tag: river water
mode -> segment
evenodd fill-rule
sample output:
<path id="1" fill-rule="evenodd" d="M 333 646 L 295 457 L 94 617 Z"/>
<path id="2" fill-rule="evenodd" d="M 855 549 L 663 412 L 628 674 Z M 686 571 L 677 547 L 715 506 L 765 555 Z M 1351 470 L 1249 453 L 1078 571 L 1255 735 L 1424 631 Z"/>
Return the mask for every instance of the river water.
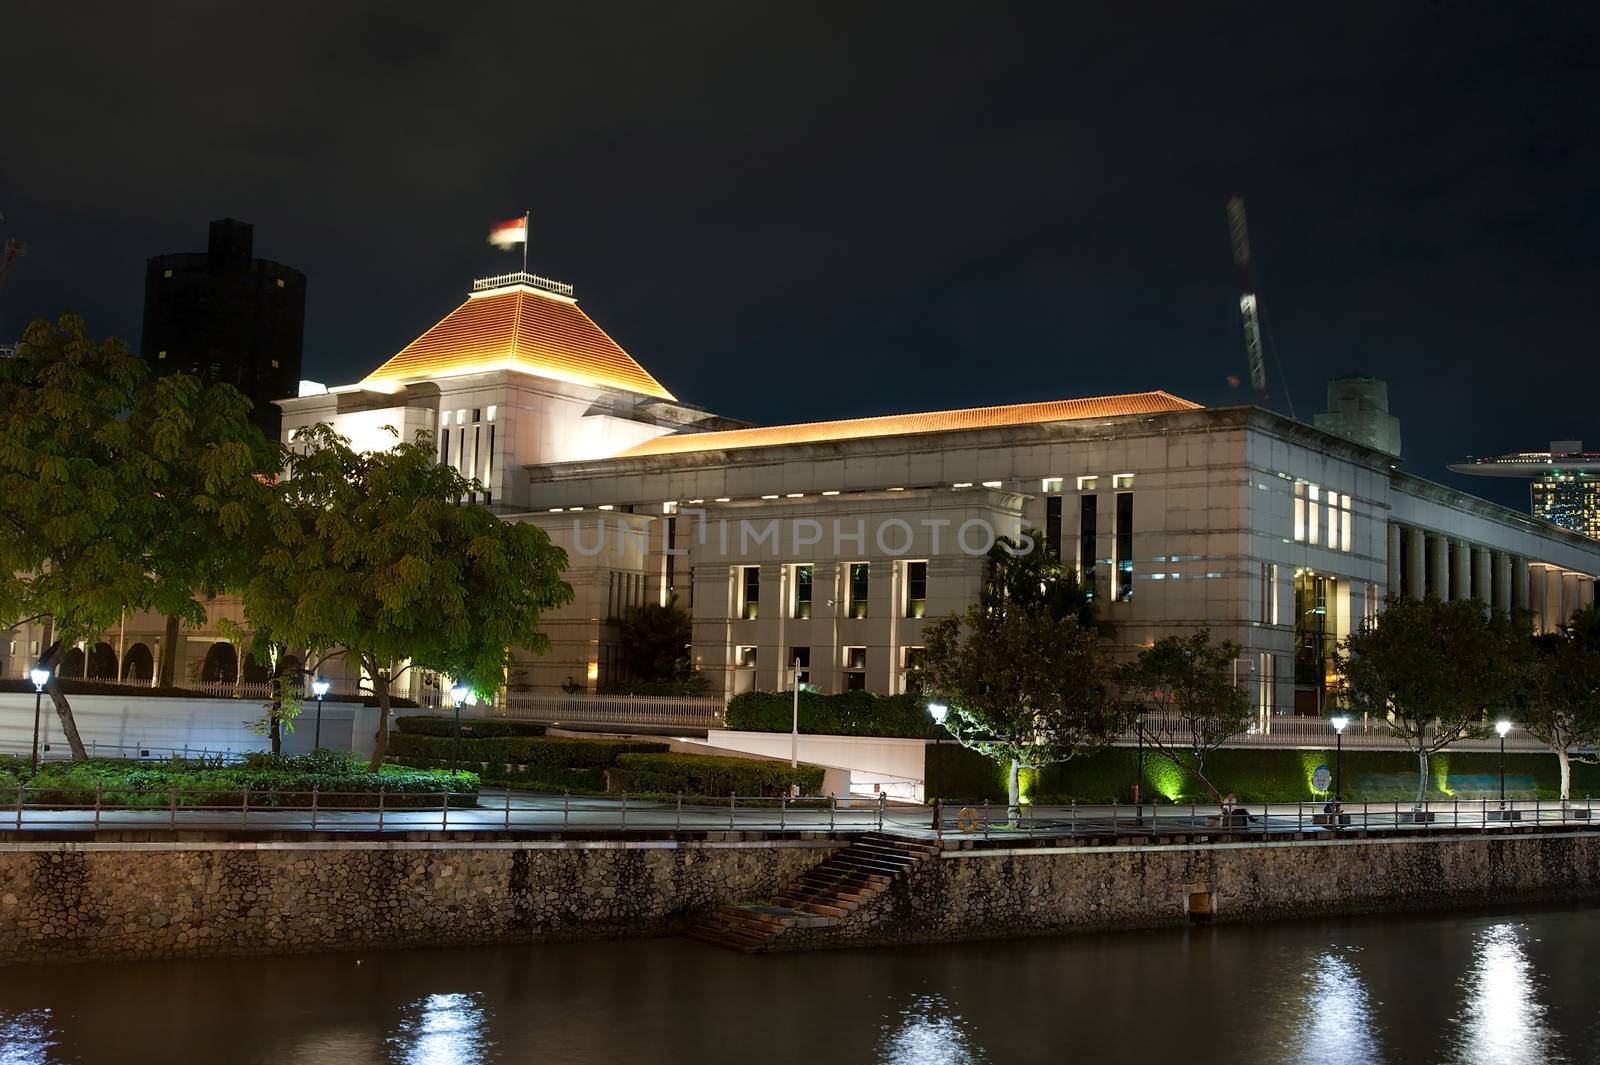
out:
<path id="1" fill-rule="evenodd" d="M 911 1063 L 1230 1063 L 1547 1065 L 1600 1062 L 1600 907 L 1588 906 L 1461 914 L 1255 924 L 882 950 L 748 957 L 678 940 L 414 950 L 294 957 L 0 968 L 0 1061 L 7 1065 L 168 1062 L 453 1065 L 512 1062 L 636 1065 L 656 1062 L 701 1065 L 907 1065 Z"/>

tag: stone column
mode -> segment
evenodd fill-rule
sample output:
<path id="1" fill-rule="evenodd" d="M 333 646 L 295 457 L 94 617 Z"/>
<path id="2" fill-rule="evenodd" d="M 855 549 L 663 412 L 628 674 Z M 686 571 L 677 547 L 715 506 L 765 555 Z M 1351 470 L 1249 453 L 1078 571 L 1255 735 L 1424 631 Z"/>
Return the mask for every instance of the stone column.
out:
<path id="1" fill-rule="evenodd" d="M 1515 556 L 1512 563 L 1511 602 L 1513 610 L 1531 610 L 1529 595 L 1530 574 L 1528 561 L 1525 557 Z"/>
<path id="2" fill-rule="evenodd" d="M 1580 576 L 1579 590 L 1578 609 L 1585 609 L 1593 605 L 1595 594 L 1595 582 L 1593 576 Z"/>
<path id="3" fill-rule="evenodd" d="M 1558 619 L 1558 627 L 1565 626 L 1575 612 L 1579 610 L 1581 603 L 1581 585 L 1585 575 L 1572 572 L 1562 572 L 1562 611 Z"/>
<path id="4" fill-rule="evenodd" d="M 1449 577 L 1449 542 L 1444 536 L 1431 532 L 1427 534 L 1427 552 L 1428 576 L 1426 594 L 1435 596 L 1443 600 L 1450 598 Z"/>
<path id="5" fill-rule="evenodd" d="M 1404 558 L 1406 594 L 1412 599 L 1422 599 L 1425 595 L 1425 547 L 1422 530 L 1413 527 L 1404 529 Z M 1397 586 L 1396 594 L 1400 594 Z"/>
<path id="6" fill-rule="evenodd" d="M 1400 596 L 1402 584 L 1402 539 L 1400 525 L 1390 521 L 1387 525 L 1387 579 L 1388 583 L 1387 594 L 1395 596 Z"/>
<path id="7" fill-rule="evenodd" d="M 1545 572 L 1545 588 L 1544 609 L 1545 632 L 1550 633 L 1558 632 L 1565 617 L 1563 602 L 1563 572 L 1559 567 L 1549 566 Z"/>
<path id="8" fill-rule="evenodd" d="M 1502 552 L 1494 552 L 1492 557 L 1493 585 L 1491 605 L 1493 610 L 1505 612 L 1512 610 L 1512 564 L 1510 556 Z"/>
<path id="9" fill-rule="evenodd" d="M 1529 586 L 1528 608 L 1532 613 L 1535 633 L 1545 633 L 1545 606 L 1547 583 L 1545 577 L 1545 566 L 1535 565 L 1529 568 Z"/>
<path id="10" fill-rule="evenodd" d="M 1474 546 L 1471 550 L 1472 572 L 1472 597 L 1484 603 L 1486 611 L 1492 609 L 1494 593 L 1491 583 L 1491 563 L 1490 552 L 1485 548 Z"/>
<path id="11" fill-rule="evenodd" d="M 1451 561 L 1450 568 L 1451 574 L 1450 599 L 1469 599 L 1472 595 L 1472 547 L 1463 541 L 1456 541 L 1451 544 Z"/>

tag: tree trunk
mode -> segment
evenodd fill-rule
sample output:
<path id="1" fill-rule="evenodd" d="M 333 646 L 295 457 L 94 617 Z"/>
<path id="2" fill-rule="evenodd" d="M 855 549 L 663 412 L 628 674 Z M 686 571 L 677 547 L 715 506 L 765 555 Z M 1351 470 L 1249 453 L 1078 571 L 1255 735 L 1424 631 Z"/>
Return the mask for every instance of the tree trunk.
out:
<path id="1" fill-rule="evenodd" d="M 1020 819 L 1020 796 L 1019 761 L 1014 758 L 1009 762 L 1008 781 L 1008 803 L 1009 807 L 1008 816 L 1013 819 Z"/>
<path id="2" fill-rule="evenodd" d="M 378 706 L 380 717 L 375 737 L 373 754 L 368 767 L 368 772 L 377 772 L 383 764 L 386 755 L 389 734 L 390 698 L 387 675 L 378 668 L 376 663 L 369 661 L 368 665 Z"/>
<path id="3" fill-rule="evenodd" d="M 1414 810 L 1422 810 L 1427 800 L 1428 777 L 1430 769 L 1428 751 L 1419 748 L 1417 753 L 1419 761 L 1419 782 L 1414 806 Z"/>
<path id="4" fill-rule="evenodd" d="M 63 645 L 58 641 L 52 643 L 40 660 L 40 664 L 51 670 L 51 676 L 45 687 L 59 718 L 74 762 L 86 760 L 88 756 L 80 735 L 68 700 L 60 686 L 54 667 L 62 655 Z"/>
<path id="5" fill-rule="evenodd" d="M 179 618 L 175 615 L 166 615 L 165 626 L 162 642 L 162 653 L 156 682 L 158 687 L 171 687 L 174 683 L 179 634 Z"/>
<path id="6" fill-rule="evenodd" d="M 1569 753 L 1565 748 L 1556 750 L 1560 768 L 1560 800 L 1562 808 L 1567 808 L 1570 798 L 1571 762 Z"/>

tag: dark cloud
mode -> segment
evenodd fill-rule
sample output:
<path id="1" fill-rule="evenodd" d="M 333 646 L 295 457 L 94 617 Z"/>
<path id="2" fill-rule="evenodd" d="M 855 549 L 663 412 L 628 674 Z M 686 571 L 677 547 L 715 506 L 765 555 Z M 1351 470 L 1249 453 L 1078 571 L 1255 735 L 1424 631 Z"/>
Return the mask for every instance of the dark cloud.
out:
<path id="1" fill-rule="evenodd" d="M 1388 377 L 1413 470 L 1436 477 L 1451 457 L 1600 434 L 1593 410 L 1600 85 L 1594 68 L 1595 8 L 1577 5 L 975 4 L 60 4 L 14 0 L 0 9 L 7 77 L 0 117 L 0 231 L 32 246 L 0 297 L 0 337 L 36 316 L 80 309 L 98 331 L 137 336 L 144 257 L 203 245 L 205 221 L 228 213 L 256 223 L 258 250 L 310 275 L 307 376 L 348 382 L 391 353 L 459 300 L 471 277 L 509 264 L 482 241 L 489 221 L 534 209 L 534 268 L 576 283 L 585 307 L 682 398 L 742 417 L 779 420 L 1161 387 L 1210 403 L 1246 398 L 1225 383 L 1243 368 L 1222 204 L 1235 191 L 1248 197 L 1266 311 L 1298 412 L 1318 410 L 1327 377 L 1354 368 Z M 1517 485 L 1469 484 L 1517 502 Z"/>

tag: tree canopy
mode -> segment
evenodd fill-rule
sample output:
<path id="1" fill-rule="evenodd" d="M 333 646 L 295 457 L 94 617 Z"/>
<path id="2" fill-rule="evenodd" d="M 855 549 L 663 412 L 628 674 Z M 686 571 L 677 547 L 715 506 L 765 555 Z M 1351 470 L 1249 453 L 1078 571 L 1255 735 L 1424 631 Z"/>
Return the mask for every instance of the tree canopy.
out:
<path id="1" fill-rule="evenodd" d="M 66 647 L 106 632 L 129 610 L 154 610 L 198 625 L 206 614 L 194 596 L 216 593 L 242 579 L 247 563 L 246 536 L 264 496 L 257 474 L 274 472 L 281 450 L 248 421 L 249 400 L 228 385 L 205 386 L 185 374 L 151 380 L 144 363 L 115 338 L 97 342 L 88 337 L 82 319 L 67 314 L 54 323 L 41 320 L 30 324 L 14 357 L 0 361 L 0 520 L 0 625 L 47 617 L 53 639 L 40 658 L 50 668 Z M 66 698 L 53 678 L 48 687 L 75 758 L 85 756 Z"/>
<path id="2" fill-rule="evenodd" d="M 1140 715 L 1137 723 L 1152 746 L 1203 783 L 1215 795 L 1222 796 L 1206 771 L 1206 757 L 1230 738 L 1250 727 L 1252 713 L 1248 693 L 1236 685 L 1232 666 L 1243 650 L 1231 641 L 1213 642 L 1208 628 L 1203 627 L 1187 636 L 1163 637 L 1117 670 L 1122 693 L 1141 711 L 1154 711 L 1151 716 Z"/>
<path id="3" fill-rule="evenodd" d="M 1600 742 L 1600 609 L 1591 604 L 1575 614 L 1563 631 L 1532 638 L 1535 653 L 1530 668 L 1524 673 L 1517 718 L 1526 730 L 1556 753 L 1560 767 L 1560 797 L 1563 804 L 1570 800 L 1572 761 L 1595 763 L 1594 747 Z M 1581 748 L 1586 753 L 1574 754 L 1574 748 Z"/>
<path id="4" fill-rule="evenodd" d="M 1416 801 L 1419 806 L 1427 799 L 1428 756 L 1463 738 L 1487 736 L 1492 715 L 1508 713 L 1518 700 L 1521 677 L 1530 664 L 1531 650 L 1525 620 L 1499 611 L 1487 616 L 1480 601 L 1388 597 L 1383 611 L 1349 636 L 1334 658 L 1340 679 L 1335 693 L 1349 711 L 1380 721 L 1418 757 L 1419 775 Z"/>
<path id="5" fill-rule="evenodd" d="M 282 644 L 314 648 L 341 647 L 358 658 L 372 680 L 381 715 L 371 767 L 380 766 L 387 751 L 390 685 L 411 666 L 440 671 L 466 683 L 485 698 L 502 688 L 513 645 L 541 654 L 549 645 L 538 625 L 542 613 L 571 601 L 572 589 L 560 578 L 567 558 L 537 526 L 504 522 L 485 508 L 458 504 L 481 486 L 436 461 L 427 433 L 385 451 L 358 452 L 328 427 L 319 425 L 298 433 L 285 477 L 271 487 L 256 571 L 244 590 L 246 616 Z"/>

